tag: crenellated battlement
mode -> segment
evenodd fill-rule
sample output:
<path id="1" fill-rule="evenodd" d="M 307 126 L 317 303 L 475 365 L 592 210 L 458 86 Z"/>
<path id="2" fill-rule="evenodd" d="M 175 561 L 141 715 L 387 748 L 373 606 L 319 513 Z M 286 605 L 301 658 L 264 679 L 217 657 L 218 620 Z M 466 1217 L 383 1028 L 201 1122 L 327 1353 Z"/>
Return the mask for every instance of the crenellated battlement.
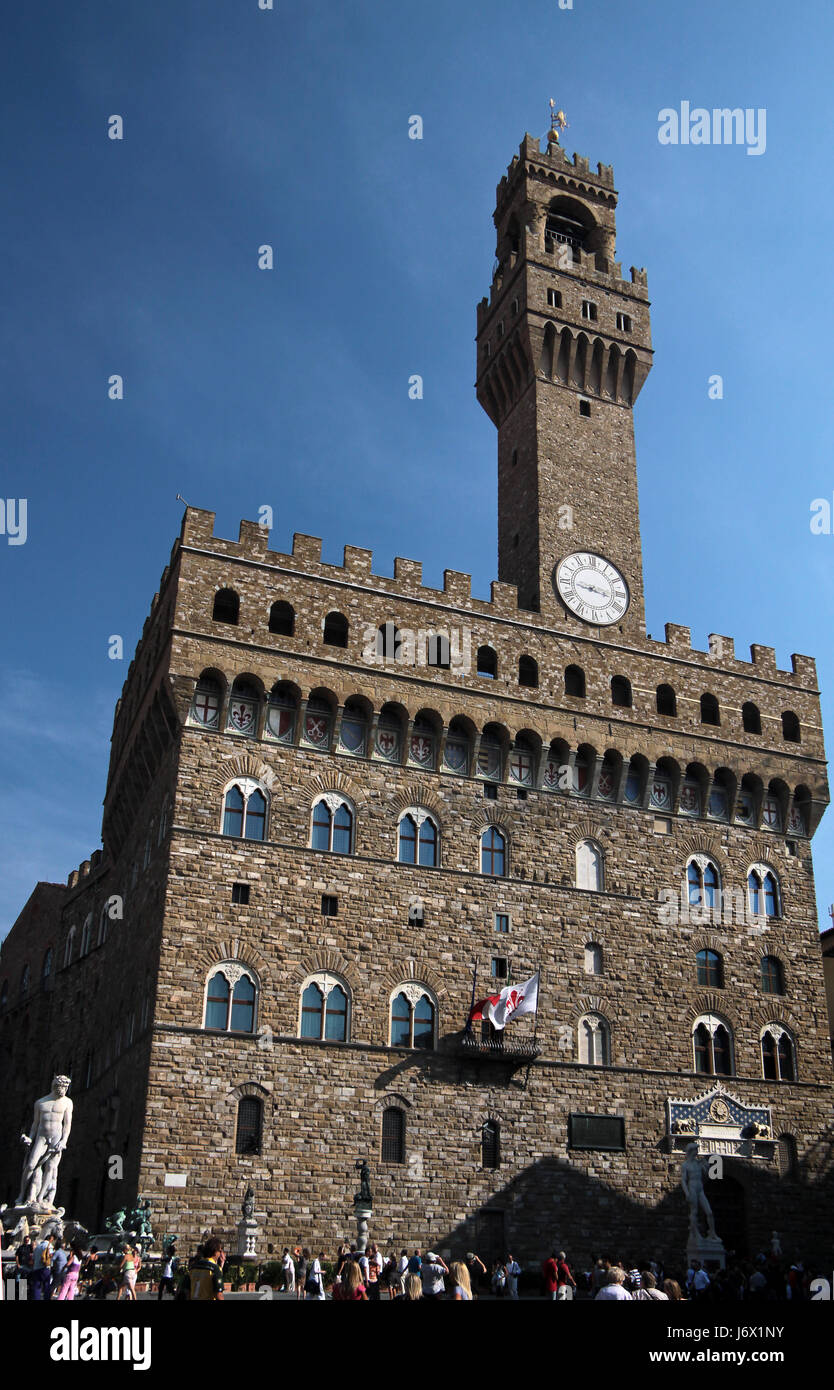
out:
<path id="1" fill-rule="evenodd" d="M 373 552 L 368 549 L 345 545 L 343 565 L 322 562 L 322 539 L 295 532 L 291 553 L 270 550 L 268 532 L 255 522 L 241 520 L 237 542 L 215 536 L 215 513 L 190 507 L 184 514 L 180 542 L 183 548 L 207 552 L 233 562 L 254 563 L 279 570 L 361 588 L 371 588 L 386 595 L 445 607 L 488 619 L 503 620 L 541 631 L 543 626 L 540 613 L 519 607 L 517 586 L 495 580 L 491 583 L 489 601 L 473 597 L 470 574 L 446 569 L 442 591 L 422 584 L 422 562 L 396 556 L 393 577 L 373 573 Z M 638 649 L 649 655 L 678 657 L 709 669 L 759 678 L 816 691 L 817 677 L 815 658 L 792 653 L 790 671 L 777 667 L 774 647 L 752 643 L 749 662 L 736 655 L 734 638 L 710 633 L 706 651 L 693 645 L 689 626 L 666 623 L 664 640 L 644 637 Z M 607 639 L 604 629 L 582 637 L 573 632 L 563 634 L 572 642 L 635 648 L 635 642 L 617 642 L 614 633 Z"/>

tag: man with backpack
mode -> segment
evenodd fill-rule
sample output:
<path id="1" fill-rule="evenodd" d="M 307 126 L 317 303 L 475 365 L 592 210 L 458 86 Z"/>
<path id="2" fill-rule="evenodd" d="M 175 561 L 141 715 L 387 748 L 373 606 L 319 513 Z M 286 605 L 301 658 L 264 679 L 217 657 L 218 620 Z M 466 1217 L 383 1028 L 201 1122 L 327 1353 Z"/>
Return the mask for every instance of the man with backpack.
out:
<path id="1" fill-rule="evenodd" d="M 183 1298 L 190 1301 L 224 1301 L 222 1272 L 226 1257 L 219 1238 L 212 1237 L 202 1245 L 202 1252 L 190 1265 L 184 1277 L 180 1292 Z"/>

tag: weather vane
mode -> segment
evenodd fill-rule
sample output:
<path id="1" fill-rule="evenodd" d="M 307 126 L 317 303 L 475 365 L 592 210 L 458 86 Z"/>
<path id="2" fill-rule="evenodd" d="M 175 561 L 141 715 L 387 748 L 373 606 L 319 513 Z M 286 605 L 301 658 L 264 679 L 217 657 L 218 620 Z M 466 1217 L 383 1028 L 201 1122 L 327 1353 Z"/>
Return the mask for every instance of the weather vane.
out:
<path id="1" fill-rule="evenodd" d="M 556 103 L 552 97 L 549 102 L 550 110 L 550 129 L 549 138 L 559 144 L 559 131 L 568 128 L 568 124 L 564 111 L 560 109 L 556 110 Z"/>

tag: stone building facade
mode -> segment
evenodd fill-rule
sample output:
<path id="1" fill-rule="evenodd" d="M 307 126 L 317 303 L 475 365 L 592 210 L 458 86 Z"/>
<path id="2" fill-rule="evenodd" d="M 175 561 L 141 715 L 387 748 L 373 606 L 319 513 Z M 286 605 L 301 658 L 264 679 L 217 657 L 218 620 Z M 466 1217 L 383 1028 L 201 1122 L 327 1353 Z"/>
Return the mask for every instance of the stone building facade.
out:
<path id="1" fill-rule="evenodd" d="M 420 563 L 397 558 L 393 578 L 373 574 L 371 552 L 346 546 L 342 566 L 322 563 L 320 540 L 296 534 L 291 555 L 270 550 L 267 531 L 243 521 L 237 542 L 215 537 L 213 513 L 187 509 L 116 710 L 100 849 L 62 885 L 39 884 L 0 951 L 2 1191 L 12 1201 L 21 1171 L 16 1138 L 55 1068 L 71 1074 L 76 1123 L 60 1175 L 59 1200 L 91 1228 L 139 1194 L 151 1198 L 155 1226 L 191 1241 L 210 1228 L 232 1241 L 244 1188 L 252 1183 L 266 1243 L 332 1244 L 350 1231 L 355 1159 L 369 1158 L 374 1196 L 372 1232 L 381 1242 L 541 1259 L 554 1239 L 582 1259 L 597 1249 L 682 1255 L 687 1221 L 678 1181 L 683 1146 L 692 1139 L 724 1164 L 710 1188 L 719 1232 L 738 1251 L 763 1248 L 776 1225 L 786 1252 L 830 1251 L 832 1072 L 810 843 L 829 796 L 814 660 L 796 655 L 785 672 L 765 645 L 740 660 L 728 636 L 693 651 L 688 628 L 667 624 L 663 642 L 645 636 L 632 406 L 652 364 L 646 272 L 623 279 L 616 257 L 613 171 L 526 137 L 497 190 L 497 261 L 490 296 L 478 308 L 478 397 L 498 428 L 499 576 L 488 602 L 472 597 L 469 575 L 446 570 L 442 591 L 422 586 Z M 539 1011 L 499 1036 L 464 1030 L 471 1001 L 540 972 Z"/>

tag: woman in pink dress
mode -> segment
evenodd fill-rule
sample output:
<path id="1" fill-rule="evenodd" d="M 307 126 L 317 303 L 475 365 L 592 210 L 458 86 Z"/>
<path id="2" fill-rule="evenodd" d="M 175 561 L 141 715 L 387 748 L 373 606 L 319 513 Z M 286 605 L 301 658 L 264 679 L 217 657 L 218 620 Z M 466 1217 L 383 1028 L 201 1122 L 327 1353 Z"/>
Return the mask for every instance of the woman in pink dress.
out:
<path id="1" fill-rule="evenodd" d="M 71 1257 L 66 1267 L 65 1275 L 57 1295 L 57 1300 L 74 1300 L 76 1292 L 81 1262 L 84 1252 L 79 1242 L 72 1242 L 70 1246 Z"/>

